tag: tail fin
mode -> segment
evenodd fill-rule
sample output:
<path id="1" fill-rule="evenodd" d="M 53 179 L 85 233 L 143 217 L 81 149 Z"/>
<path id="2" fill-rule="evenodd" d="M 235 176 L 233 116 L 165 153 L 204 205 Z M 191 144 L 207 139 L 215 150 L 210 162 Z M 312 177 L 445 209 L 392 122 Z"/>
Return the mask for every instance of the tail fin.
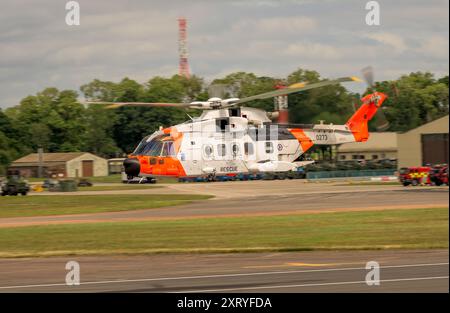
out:
<path id="1" fill-rule="evenodd" d="M 384 93 L 376 92 L 371 94 L 367 95 L 361 99 L 362 103 L 361 107 L 359 108 L 347 122 L 346 124 L 353 134 L 356 142 L 362 142 L 367 141 L 369 136 L 368 127 L 368 121 L 370 121 L 387 97 Z"/>

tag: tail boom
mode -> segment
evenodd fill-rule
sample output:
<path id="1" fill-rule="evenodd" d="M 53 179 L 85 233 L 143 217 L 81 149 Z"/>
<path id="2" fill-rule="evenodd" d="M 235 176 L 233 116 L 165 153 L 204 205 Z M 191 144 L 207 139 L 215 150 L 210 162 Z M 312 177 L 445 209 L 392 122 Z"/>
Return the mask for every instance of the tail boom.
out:
<path id="1" fill-rule="evenodd" d="M 345 125 L 321 124 L 316 124 L 311 128 L 304 129 L 300 128 L 290 128 L 288 129 L 299 142 L 300 155 L 304 153 L 311 148 L 314 144 L 325 145 L 332 145 L 353 142 L 365 142 L 369 139 L 368 123 L 374 116 L 387 97 L 384 93 L 376 92 L 362 98 L 362 105 L 350 118 Z"/>
<path id="2" fill-rule="evenodd" d="M 384 93 L 376 92 L 365 96 L 362 99 L 362 105 L 353 115 L 348 121 L 346 125 L 350 130 L 352 132 L 356 142 L 362 142 L 367 141 L 369 137 L 368 126 L 368 122 L 372 119 L 387 97 Z"/>

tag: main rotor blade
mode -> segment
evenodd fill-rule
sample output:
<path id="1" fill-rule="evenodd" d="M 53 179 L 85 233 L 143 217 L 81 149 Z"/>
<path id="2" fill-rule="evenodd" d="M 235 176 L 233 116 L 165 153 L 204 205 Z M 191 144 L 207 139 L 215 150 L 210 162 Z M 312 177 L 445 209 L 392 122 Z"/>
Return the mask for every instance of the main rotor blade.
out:
<path id="1" fill-rule="evenodd" d="M 312 89 L 326 86 L 343 82 L 354 81 L 362 81 L 356 77 L 343 77 L 333 80 L 323 81 L 318 83 L 306 84 L 300 83 L 292 85 L 286 88 L 264 93 L 257 95 L 243 98 L 233 104 L 239 104 L 255 100 L 270 98 L 278 96 L 291 94 Z"/>
<path id="2" fill-rule="evenodd" d="M 309 83 L 305 82 L 298 82 L 300 83 L 295 83 L 291 85 L 290 85 L 286 88 L 300 88 L 305 86 Z"/>
<path id="3" fill-rule="evenodd" d="M 373 69 L 371 66 L 367 66 L 369 67 L 366 67 L 361 70 L 365 81 L 370 88 L 373 88 L 374 84 L 374 74 Z"/>
<path id="4" fill-rule="evenodd" d="M 189 103 L 163 103 L 155 102 L 157 103 L 145 102 L 86 102 L 89 104 L 102 104 L 107 106 L 105 108 L 109 109 L 113 109 L 121 107 L 178 107 L 187 108 L 191 106 L 193 106 Z"/>
<path id="5" fill-rule="evenodd" d="M 208 87 L 208 93 L 210 98 L 216 97 L 219 98 L 224 98 L 226 93 L 227 86 L 224 84 L 213 84 Z"/>
<path id="6" fill-rule="evenodd" d="M 383 108 L 379 108 L 377 111 L 376 115 L 377 119 L 376 126 L 377 131 L 385 131 L 390 128 L 390 124 L 386 117 L 385 112 L 384 114 Z"/>

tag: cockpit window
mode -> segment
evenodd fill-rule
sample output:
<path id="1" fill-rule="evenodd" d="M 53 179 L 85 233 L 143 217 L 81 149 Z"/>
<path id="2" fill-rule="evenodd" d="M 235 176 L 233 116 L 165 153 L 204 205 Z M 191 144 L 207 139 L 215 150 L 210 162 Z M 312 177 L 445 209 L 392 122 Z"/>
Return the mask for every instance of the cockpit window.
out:
<path id="1" fill-rule="evenodd" d="M 147 143 L 148 138 L 149 140 L 150 135 L 147 136 L 141 140 L 141 141 L 134 151 L 133 154 L 136 155 L 141 155 Z"/>
<path id="2" fill-rule="evenodd" d="M 150 136 L 145 137 L 140 143 L 133 153 L 133 154 L 137 155 L 154 156 L 172 156 L 176 155 L 173 141 L 170 138 L 170 136 L 165 134 L 166 135 L 161 135 L 154 138 L 147 142 Z"/>
<path id="3" fill-rule="evenodd" d="M 147 143 L 142 153 L 143 155 L 150 156 L 160 156 L 163 143 L 158 139 L 154 139 Z"/>

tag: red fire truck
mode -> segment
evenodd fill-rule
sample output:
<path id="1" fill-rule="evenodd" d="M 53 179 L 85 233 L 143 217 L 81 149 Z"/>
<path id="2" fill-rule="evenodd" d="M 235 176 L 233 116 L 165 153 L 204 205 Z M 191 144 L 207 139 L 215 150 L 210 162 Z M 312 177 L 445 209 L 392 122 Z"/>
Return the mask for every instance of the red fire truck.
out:
<path id="1" fill-rule="evenodd" d="M 448 166 L 446 165 L 437 165 L 431 169 L 429 177 L 430 177 L 430 182 L 435 185 L 439 186 L 444 184 L 448 186 Z"/>
<path id="2" fill-rule="evenodd" d="M 401 168 L 399 171 L 399 181 L 405 186 L 406 186 L 410 185 L 415 186 L 423 184 L 430 184 L 430 180 L 429 173 L 431 169 L 431 167 L 425 166 L 421 167 L 415 167 Z"/>

